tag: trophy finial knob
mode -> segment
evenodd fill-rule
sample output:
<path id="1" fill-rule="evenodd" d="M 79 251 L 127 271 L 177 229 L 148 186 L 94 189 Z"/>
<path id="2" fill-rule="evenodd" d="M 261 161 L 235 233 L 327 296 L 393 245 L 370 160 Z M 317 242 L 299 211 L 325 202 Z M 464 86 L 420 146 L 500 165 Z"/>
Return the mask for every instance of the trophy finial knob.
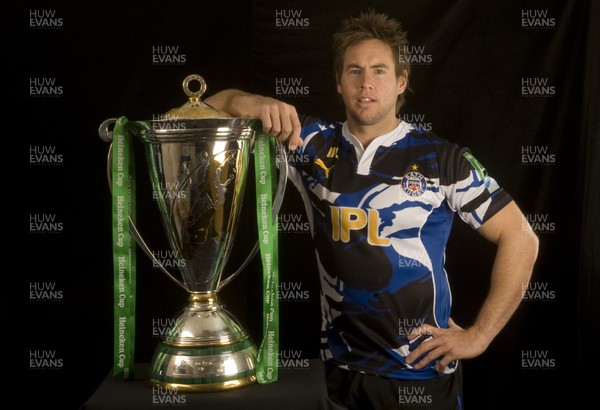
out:
<path id="1" fill-rule="evenodd" d="M 188 97 L 188 102 L 178 108 L 174 108 L 165 114 L 171 117 L 169 118 L 188 119 L 215 118 L 230 118 L 231 116 L 226 113 L 216 109 L 208 104 L 201 101 L 200 98 L 205 92 L 207 87 L 206 83 L 203 77 L 197 74 L 191 74 L 184 78 L 182 86 L 185 93 Z M 199 88 L 197 91 L 193 91 L 190 87 L 191 82 L 199 82 Z"/>
<path id="2" fill-rule="evenodd" d="M 202 76 L 195 74 L 191 74 L 186 77 L 183 81 L 182 87 L 186 95 L 192 99 L 199 99 L 205 92 L 207 87 L 205 81 Z M 200 84 L 200 88 L 196 91 L 192 91 L 189 86 L 191 82 L 195 80 Z"/>

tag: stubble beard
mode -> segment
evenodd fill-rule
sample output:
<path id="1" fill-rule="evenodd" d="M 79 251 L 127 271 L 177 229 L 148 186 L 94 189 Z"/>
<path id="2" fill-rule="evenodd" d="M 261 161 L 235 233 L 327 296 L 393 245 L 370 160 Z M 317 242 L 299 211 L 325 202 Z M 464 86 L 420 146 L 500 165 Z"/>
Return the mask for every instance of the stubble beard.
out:
<path id="1" fill-rule="evenodd" d="M 389 115 L 390 110 L 391 111 L 395 112 L 395 103 L 393 106 L 383 107 L 371 116 L 367 117 L 361 116 L 359 110 L 347 110 L 347 115 L 352 119 L 355 124 L 362 126 L 371 126 L 377 124 Z M 395 113 L 394 116 L 396 117 Z"/>

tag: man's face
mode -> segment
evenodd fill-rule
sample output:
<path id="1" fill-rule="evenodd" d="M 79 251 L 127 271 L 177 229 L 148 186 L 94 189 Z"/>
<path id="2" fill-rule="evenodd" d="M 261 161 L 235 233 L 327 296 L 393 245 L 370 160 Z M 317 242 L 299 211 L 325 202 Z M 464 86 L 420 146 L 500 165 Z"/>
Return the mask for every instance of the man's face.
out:
<path id="1" fill-rule="evenodd" d="M 338 80 L 337 90 L 341 95 L 345 105 L 349 122 L 361 126 L 368 126 L 377 125 L 385 128 L 397 124 L 396 115 L 396 106 L 397 96 L 405 90 L 407 83 L 406 76 L 396 77 L 394 60 L 391 48 L 380 40 L 370 39 L 361 42 L 347 48 L 344 55 L 344 61 L 342 73 Z"/>

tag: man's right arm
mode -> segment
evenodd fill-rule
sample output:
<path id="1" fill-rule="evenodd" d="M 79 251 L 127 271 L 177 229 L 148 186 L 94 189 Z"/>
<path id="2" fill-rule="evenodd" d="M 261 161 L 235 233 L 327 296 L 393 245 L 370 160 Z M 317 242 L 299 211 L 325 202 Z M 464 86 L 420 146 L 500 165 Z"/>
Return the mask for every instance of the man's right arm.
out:
<path id="1" fill-rule="evenodd" d="M 263 125 L 263 129 L 266 133 L 283 141 L 288 141 L 288 146 L 291 151 L 304 144 L 300 137 L 301 123 L 295 107 L 279 100 L 255 94 L 251 94 L 238 89 L 225 89 L 205 99 L 206 103 L 235 117 L 252 117 L 260 119 Z"/>

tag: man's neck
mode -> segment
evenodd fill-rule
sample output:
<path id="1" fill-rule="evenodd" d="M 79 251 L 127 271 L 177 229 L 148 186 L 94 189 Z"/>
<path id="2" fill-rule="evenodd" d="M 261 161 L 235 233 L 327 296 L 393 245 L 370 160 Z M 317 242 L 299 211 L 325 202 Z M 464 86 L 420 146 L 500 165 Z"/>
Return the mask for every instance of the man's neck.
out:
<path id="1" fill-rule="evenodd" d="M 365 125 L 359 124 L 349 118 L 347 121 L 348 129 L 358 140 L 362 145 L 364 149 L 375 139 L 380 136 L 388 133 L 395 129 L 400 124 L 401 120 L 395 117 L 393 120 L 382 123 L 381 122 L 371 125 Z"/>

